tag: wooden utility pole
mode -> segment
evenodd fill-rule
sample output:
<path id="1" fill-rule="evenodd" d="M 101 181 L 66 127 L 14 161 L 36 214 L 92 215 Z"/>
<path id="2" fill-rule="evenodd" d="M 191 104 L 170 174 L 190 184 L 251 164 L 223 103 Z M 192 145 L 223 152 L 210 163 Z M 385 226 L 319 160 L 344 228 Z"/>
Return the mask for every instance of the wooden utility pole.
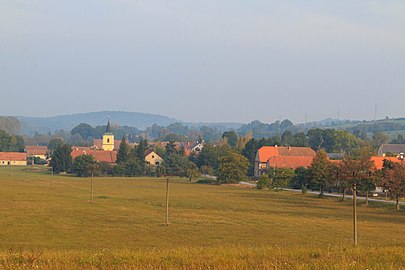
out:
<path id="1" fill-rule="evenodd" d="M 53 166 L 51 166 L 51 175 L 50 190 L 51 190 L 53 186 Z"/>
<path id="2" fill-rule="evenodd" d="M 169 177 L 167 177 L 166 180 L 166 216 L 165 225 L 168 226 L 169 224 L 169 220 L 168 222 L 169 216 Z"/>
<path id="3" fill-rule="evenodd" d="M 353 230 L 354 236 L 353 234 L 354 240 L 354 246 L 357 246 L 357 206 L 356 202 L 357 196 L 357 187 L 356 183 L 353 183 Z"/>
<path id="4" fill-rule="evenodd" d="M 92 170 L 91 177 L 91 188 L 90 199 L 89 203 L 93 203 L 93 178 L 94 174 Z"/>

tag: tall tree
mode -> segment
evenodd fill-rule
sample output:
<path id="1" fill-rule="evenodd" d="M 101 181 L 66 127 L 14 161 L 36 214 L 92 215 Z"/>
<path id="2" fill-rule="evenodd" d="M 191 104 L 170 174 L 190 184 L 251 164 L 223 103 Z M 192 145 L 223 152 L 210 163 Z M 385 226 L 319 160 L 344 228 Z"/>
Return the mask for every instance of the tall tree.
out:
<path id="1" fill-rule="evenodd" d="M 80 177 L 88 177 L 93 175 L 98 171 L 99 167 L 96 167 L 97 163 L 93 156 L 84 154 L 77 157 L 73 160 L 72 167 L 72 172 L 76 174 Z"/>
<path id="2" fill-rule="evenodd" d="M 399 208 L 399 202 L 400 198 L 405 196 L 405 168 L 403 164 L 399 163 L 394 165 L 392 169 L 388 168 L 384 170 L 383 181 L 382 183 L 384 188 L 389 191 L 392 196 L 394 197 L 396 201 L 396 206 L 395 208 L 398 212 Z"/>
<path id="3" fill-rule="evenodd" d="M 147 140 L 143 139 L 141 139 L 139 143 L 134 149 L 134 154 L 138 159 L 143 160 L 145 159 L 145 152 L 148 148 Z"/>
<path id="4" fill-rule="evenodd" d="M 332 165 L 330 161 L 328 160 L 326 152 L 323 150 L 319 150 L 313 160 L 311 165 L 309 166 L 309 170 L 311 177 L 311 186 L 317 187 L 321 190 L 320 191 L 319 197 L 323 197 L 324 193 L 324 189 L 330 184 L 333 178 L 332 177 L 333 172 L 332 169 Z"/>
<path id="5" fill-rule="evenodd" d="M 229 151 L 227 155 L 224 156 L 219 159 L 218 180 L 221 183 L 238 183 L 246 178 L 246 176 L 248 165 L 248 160 L 243 156 L 239 154 L 232 151 Z"/>
<path id="6" fill-rule="evenodd" d="M 72 159 L 71 154 L 72 150 L 70 146 L 66 144 L 64 144 L 59 146 L 54 150 L 50 164 L 53 168 L 53 171 L 56 173 L 66 172 L 70 172 L 72 164 Z"/>
<path id="7" fill-rule="evenodd" d="M 123 137 L 120 143 L 119 150 L 118 148 L 117 154 L 117 158 L 116 163 L 119 164 L 123 163 L 127 161 L 130 150 L 128 145 L 125 139 L 125 137 Z"/>
<path id="8" fill-rule="evenodd" d="M 229 145 L 229 146 L 234 147 L 236 146 L 238 141 L 238 137 L 235 131 L 227 131 L 223 133 L 222 138 L 224 139 L 226 138 Z"/>

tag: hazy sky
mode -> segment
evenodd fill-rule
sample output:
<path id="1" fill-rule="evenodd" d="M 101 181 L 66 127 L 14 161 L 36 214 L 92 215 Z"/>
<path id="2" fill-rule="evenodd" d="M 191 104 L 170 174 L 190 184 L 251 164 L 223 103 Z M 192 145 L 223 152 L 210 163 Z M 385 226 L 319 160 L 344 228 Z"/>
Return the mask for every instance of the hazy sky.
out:
<path id="1" fill-rule="evenodd" d="M 225 0 L 51 0 L 0 0 L 0 115 L 45 116 L 104 110 L 136 111 L 161 114 L 187 121 L 229 121 L 248 122 L 258 120 L 267 122 L 287 118 L 295 122 L 318 120 L 330 117 L 345 119 L 373 119 L 376 103 L 379 118 L 405 116 L 405 1 L 321 0 L 317 1 Z"/>

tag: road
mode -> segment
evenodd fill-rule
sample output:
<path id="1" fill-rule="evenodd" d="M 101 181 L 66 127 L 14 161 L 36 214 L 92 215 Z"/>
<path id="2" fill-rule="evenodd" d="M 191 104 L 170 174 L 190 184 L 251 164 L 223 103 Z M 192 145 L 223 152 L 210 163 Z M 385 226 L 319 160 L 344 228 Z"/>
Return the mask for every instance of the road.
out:
<path id="1" fill-rule="evenodd" d="M 374 197 L 369 197 L 368 201 L 376 202 L 392 204 L 394 204 L 397 202 L 390 200 L 380 199 L 372 198 Z M 325 196 L 336 197 L 342 198 L 342 194 L 336 193 L 324 193 Z M 246 182 L 240 182 L 241 185 L 251 186 L 254 187 L 258 185 L 252 183 Z M 303 192 L 299 189 L 294 189 L 284 188 L 283 190 L 291 191 L 296 192 Z M 319 194 L 319 191 L 307 191 L 307 193 L 312 194 Z M 361 196 L 357 196 L 357 199 L 360 200 L 366 200 L 366 197 Z M 344 197 L 351 199 L 354 197 L 351 195 L 347 195 Z M 400 205 L 405 205 L 405 202 L 399 202 Z"/>
<path id="2" fill-rule="evenodd" d="M 371 197 L 369 197 L 369 201 L 385 203 L 393 204 L 397 203 L 395 201 L 382 199 L 378 199 Z M 325 196 L 336 197 L 342 197 L 342 194 L 336 193 L 324 193 Z M 292 189 L 284 188 L 284 190 L 286 190 L 296 192 L 302 192 L 301 190 L 297 189 Z M 361 196 L 357 196 L 357 200 L 366 200 L 366 197 Z M 319 194 L 319 191 L 307 191 L 307 193 L 314 194 Z M 351 195 L 347 195 L 344 197 L 352 199 L 354 197 Z M 399 204 L 404 205 L 405 205 L 405 202 L 399 202 Z"/>

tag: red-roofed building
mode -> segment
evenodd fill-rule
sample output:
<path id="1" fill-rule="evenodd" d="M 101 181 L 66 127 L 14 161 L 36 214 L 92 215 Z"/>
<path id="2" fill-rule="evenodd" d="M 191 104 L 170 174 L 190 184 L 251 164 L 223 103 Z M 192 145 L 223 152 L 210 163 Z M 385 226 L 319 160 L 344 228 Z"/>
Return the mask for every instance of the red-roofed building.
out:
<path id="1" fill-rule="evenodd" d="M 396 157 L 392 157 L 378 156 L 372 156 L 371 159 L 374 163 L 376 168 L 377 169 L 379 170 L 383 168 L 383 166 L 384 160 L 388 160 L 397 163 L 401 162 L 401 160 Z"/>
<path id="2" fill-rule="evenodd" d="M 102 150 L 103 148 L 103 139 L 94 139 L 93 142 L 93 149 Z M 114 140 L 114 150 L 118 150 L 121 142 L 121 140 Z M 129 143 L 129 141 L 127 141 L 128 146 L 132 148 L 135 147 L 136 144 L 134 143 Z"/>
<path id="3" fill-rule="evenodd" d="M 95 150 L 87 150 L 73 149 L 71 154 L 72 158 L 73 159 L 74 159 L 79 156 L 84 154 L 93 156 L 97 162 L 103 162 L 111 164 L 115 164 L 116 163 L 117 155 L 117 151 L 113 151 Z"/>
<path id="4" fill-rule="evenodd" d="M 45 146 L 27 145 L 25 150 L 28 157 L 37 157 L 41 159 L 46 160 L 48 152 L 48 150 L 47 146 Z"/>
<path id="5" fill-rule="evenodd" d="M 16 152 L 0 152 L 0 166 L 6 165 L 19 166 L 23 166 L 27 165 L 27 155 L 26 153 Z"/>
<path id="6" fill-rule="evenodd" d="M 258 150 L 256 156 L 255 161 L 254 176 L 260 176 L 269 166 L 279 168 L 297 168 L 301 166 L 308 167 L 311 163 L 313 158 L 317 153 L 309 147 L 289 147 L 267 146 L 263 146 Z"/>
<path id="7" fill-rule="evenodd" d="M 267 168 L 290 168 L 295 169 L 299 167 L 308 167 L 312 164 L 313 157 L 301 156 L 273 156 L 268 160 L 267 164 Z"/>

